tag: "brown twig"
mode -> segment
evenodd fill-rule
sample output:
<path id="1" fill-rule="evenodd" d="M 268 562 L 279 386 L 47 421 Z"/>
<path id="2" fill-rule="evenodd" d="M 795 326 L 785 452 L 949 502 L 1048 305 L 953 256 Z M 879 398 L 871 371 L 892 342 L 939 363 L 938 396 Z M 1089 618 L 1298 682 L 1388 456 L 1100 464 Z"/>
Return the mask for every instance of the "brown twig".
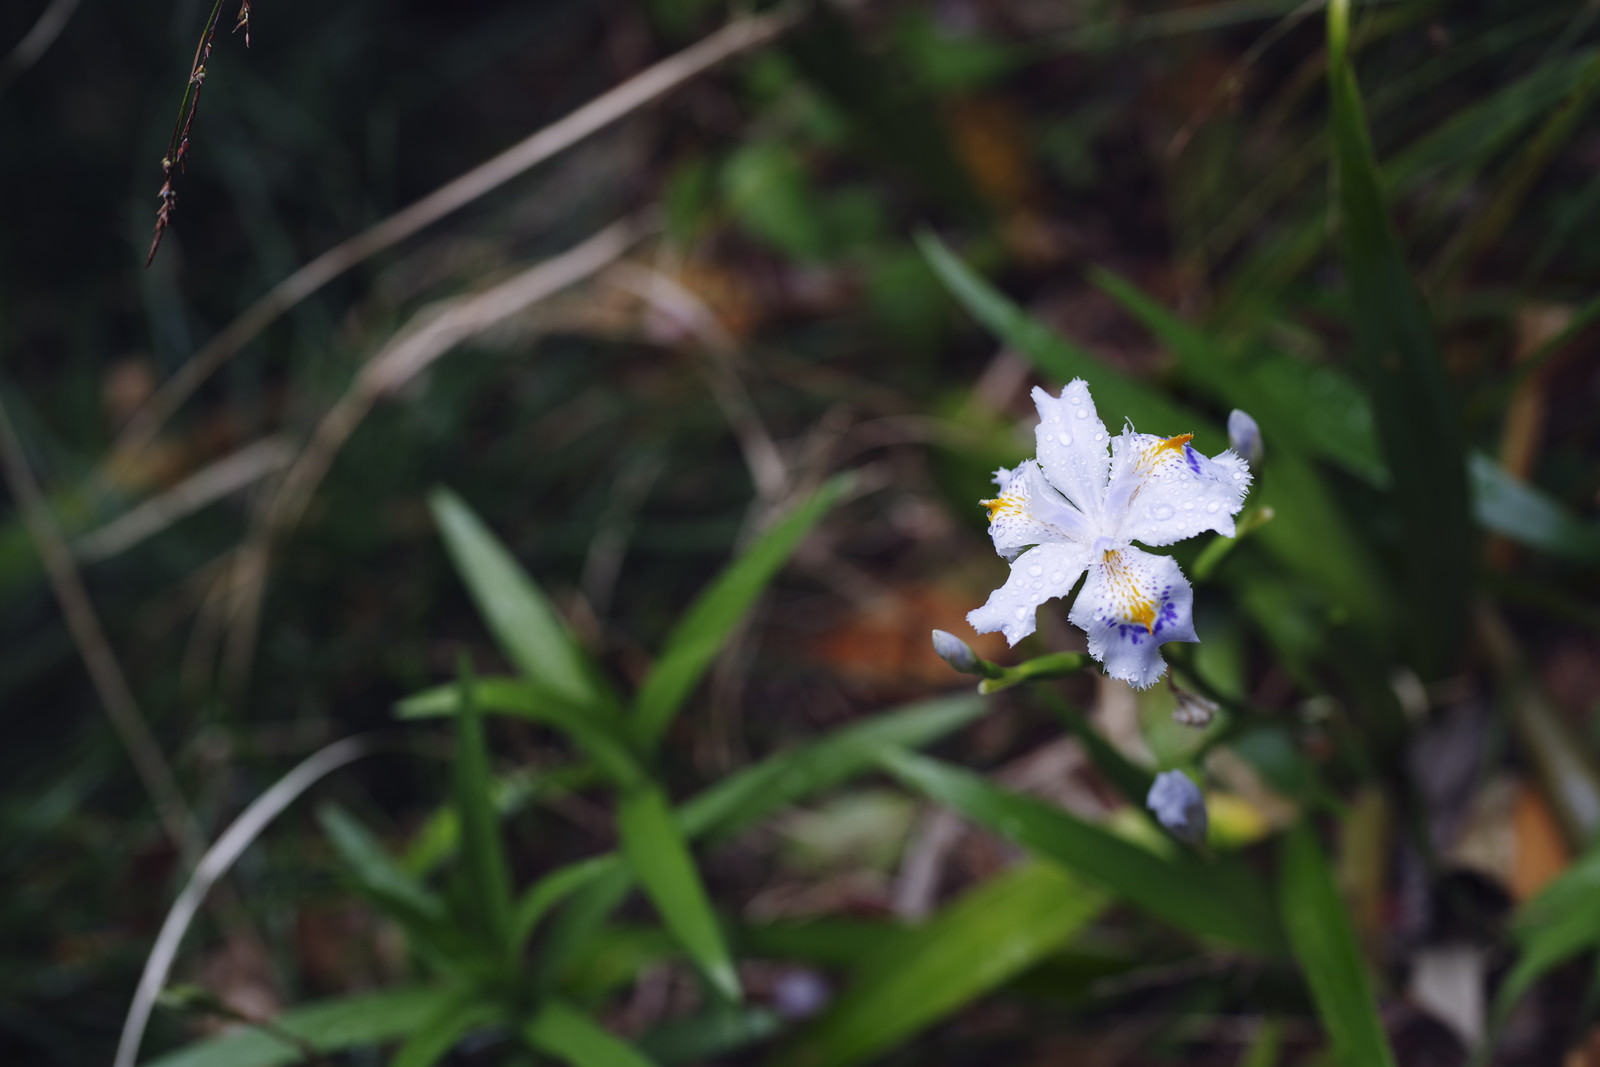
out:
<path id="1" fill-rule="evenodd" d="M 153 440 L 163 424 L 208 377 L 285 312 L 364 260 L 390 247 L 493 190 L 545 160 L 641 108 L 726 59 L 770 41 L 798 23 L 800 8 L 785 6 L 754 16 L 738 19 L 698 43 L 658 63 L 367 230 L 328 250 L 277 284 L 201 348 L 179 371 L 164 383 L 132 417 L 113 448 L 120 455 L 136 454 Z"/>
<path id="2" fill-rule="evenodd" d="M 6 482 L 45 569 L 46 574 L 101 703 L 130 756 L 136 772 L 153 803 L 164 830 L 190 866 L 197 860 L 204 845 L 199 830 L 170 766 L 151 733 L 105 635 L 67 545 L 28 466 L 24 449 L 4 408 L 0 404 L 0 462 Z"/>

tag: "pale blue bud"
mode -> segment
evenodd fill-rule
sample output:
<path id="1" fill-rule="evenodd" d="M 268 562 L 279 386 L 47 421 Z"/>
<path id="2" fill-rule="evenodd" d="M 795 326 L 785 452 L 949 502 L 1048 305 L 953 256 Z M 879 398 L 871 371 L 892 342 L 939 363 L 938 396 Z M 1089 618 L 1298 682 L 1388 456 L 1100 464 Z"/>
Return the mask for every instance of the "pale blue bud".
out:
<path id="1" fill-rule="evenodd" d="M 1157 775 L 1147 795 L 1147 805 L 1161 825 L 1181 841 L 1194 846 L 1204 845 L 1207 837 L 1207 814 L 1204 799 L 1199 789 L 1187 775 L 1177 770 L 1170 770 Z"/>
<path id="2" fill-rule="evenodd" d="M 957 671 L 969 674 L 982 674 L 978 657 L 968 644 L 949 632 L 936 629 L 932 631 L 932 643 L 936 653 Z"/>
<path id="3" fill-rule="evenodd" d="M 1259 426 L 1253 418 L 1241 409 L 1234 409 L 1228 417 L 1227 426 L 1231 449 L 1248 463 L 1249 467 L 1254 471 L 1260 467 L 1263 457 L 1263 444 Z"/>

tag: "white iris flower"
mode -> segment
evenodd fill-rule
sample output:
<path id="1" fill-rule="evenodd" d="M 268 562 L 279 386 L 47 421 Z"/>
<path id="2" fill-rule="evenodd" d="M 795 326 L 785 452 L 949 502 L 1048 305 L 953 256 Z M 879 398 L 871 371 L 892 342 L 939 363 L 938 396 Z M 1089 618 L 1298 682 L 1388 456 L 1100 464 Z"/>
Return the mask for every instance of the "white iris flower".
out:
<path id="1" fill-rule="evenodd" d="M 995 473 L 999 496 L 982 502 L 990 511 L 989 531 L 999 554 L 1012 561 L 1010 578 L 967 618 L 978 632 L 1001 631 L 1012 646 L 1036 629 L 1035 610 L 1046 600 L 1067 595 L 1085 570 L 1089 573 L 1068 617 L 1088 633 L 1089 653 L 1102 662 L 1109 674 L 1142 689 L 1153 684 L 1166 669 L 1158 647 L 1168 641 L 1195 642 L 1191 587 L 1174 560 L 1132 547 L 1132 541 L 1161 547 L 1210 530 L 1231 537 L 1251 478 L 1246 462 L 1229 450 L 1209 459 L 1190 446 L 1191 434 L 1165 438 L 1135 432 L 1130 425 L 1110 439 L 1084 382 L 1076 378 L 1055 398 L 1037 387 L 1032 392 L 1042 420 L 1036 430 L 1037 458 Z"/>

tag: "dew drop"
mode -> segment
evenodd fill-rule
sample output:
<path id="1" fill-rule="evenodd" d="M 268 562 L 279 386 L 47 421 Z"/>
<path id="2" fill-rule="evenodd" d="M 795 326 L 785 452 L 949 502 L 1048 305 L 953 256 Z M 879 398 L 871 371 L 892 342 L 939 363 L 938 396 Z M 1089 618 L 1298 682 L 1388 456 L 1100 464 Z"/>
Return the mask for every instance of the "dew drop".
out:
<path id="1" fill-rule="evenodd" d="M 1051 582 L 1059 584 L 1065 579 L 1065 573 L 1061 571 L 1051 573 Z"/>
<path id="2" fill-rule="evenodd" d="M 1062 445 L 1066 446 L 1070 446 L 1072 442 L 1071 437 L 1064 433 L 1059 435 L 1059 440 Z"/>
<path id="3" fill-rule="evenodd" d="M 1206 509 L 1208 513 L 1216 513 L 1220 508 L 1220 503 L 1217 501 L 1213 501 L 1208 504 Z"/>
<path id="4" fill-rule="evenodd" d="M 1014 612 L 1015 619 L 1021 620 L 1025 619 L 1027 614 L 1026 608 L 1022 607 L 1017 607 Z"/>
<path id="5" fill-rule="evenodd" d="M 1076 410 L 1076 417 L 1082 419 L 1087 419 L 1087 411 L 1081 407 Z"/>
<path id="6" fill-rule="evenodd" d="M 1171 518 L 1174 513 L 1174 509 L 1171 505 L 1165 504 L 1160 504 L 1152 512 L 1154 518 L 1158 520 L 1165 520 Z"/>
<path id="7" fill-rule="evenodd" d="M 1236 480 L 1242 480 L 1243 476 L 1242 472 L 1235 472 L 1232 477 Z"/>
<path id="8" fill-rule="evenodd" d="M 1189 501 L 1184 503 L 1184 510 L 1192 510 L 1195 504 L 1191 501 Z"/>
<path id="9" fill-rule="evenodd" d="M 1094 435 L 1094 440 L 1098 442 L 1103 440 L 1105 435 L 1101 432 L 1096 432 Z"/>
<path id="10" fill-rule="evenodd" d="M 1082 396 L 1076 393 L 1069 398 L 1072 405 L 1080 405 L 1082 402 Z"/>
<path id="11" fill-rule="evenodd" d="M 1030 572 L 1034 577 L 1043 574 L 1043 567 L 1037 564 L 1031 567 Z"/>

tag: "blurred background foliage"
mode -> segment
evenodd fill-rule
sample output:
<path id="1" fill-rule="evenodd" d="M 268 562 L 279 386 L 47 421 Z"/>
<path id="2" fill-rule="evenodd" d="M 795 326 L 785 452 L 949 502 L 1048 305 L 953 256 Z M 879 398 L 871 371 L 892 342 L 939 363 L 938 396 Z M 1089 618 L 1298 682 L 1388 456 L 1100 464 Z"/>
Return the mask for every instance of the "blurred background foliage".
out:
<path id="1" fill-rule="evenodd" d="M 1600 365 L 1594 357 L 1600 214 L 1599 29 L 1592 3 L 1397 0 L 1345 9 L 1281 0 L 874 0 L 761 10 L 709 0 L 252 2 L 248 51 L 225 4 L 170 228 L 144 270 L 168 135 L 210 7 L 197 0 L 0 4 L 0 160 L 0 400 L 150 732 L 193 822 L 164 825 L 91 681 L 29 529 L 14 464 L 0 524 L 0 1061 L 107 1063 L 157 932 L 200 850 L 307 755 L 355 734 L 371 749 L 273 820 L 214 889 L 183 946 L 141 1049 L 172 1067 L 308 1062 L 934 1064 L 1600 1063 L 1596 828 L 1600 828 Z M 982 700 L 929 649 L 930 627 L 972 637 L 963 618 L 1004 576 L 974 502 L 1032 446 L 1028 386 L 1088 378 L 1103 416 L 1221 450 L 1229 408 L 1251 411 L 1267 443 L 1246 537 L 1174 548 L 1196 585 L 1200 646 L 1167 646 L 1178 688 L 1132 691 L 1064 659 L 987 681 Z M 260 321 L 169 419 L 148 419 L 158 387 L 296 269 L 631 78 L 661 72 L 730 24 L 763 37 L 371 255 Z M 1141 815 L 1151 772 L 1177 766 L 1207 785 L 1211 848 L 1186 850 Z M 1084 646 L 1057 605 L 1018 652 L 975 639 L 979 654 L 1006 662 Z M 1174 705 L 1200 698 L 1220 707 L 1204 729 L 1172 722 Z M 561 285 L 528 273 L 590 252 Z"/>

